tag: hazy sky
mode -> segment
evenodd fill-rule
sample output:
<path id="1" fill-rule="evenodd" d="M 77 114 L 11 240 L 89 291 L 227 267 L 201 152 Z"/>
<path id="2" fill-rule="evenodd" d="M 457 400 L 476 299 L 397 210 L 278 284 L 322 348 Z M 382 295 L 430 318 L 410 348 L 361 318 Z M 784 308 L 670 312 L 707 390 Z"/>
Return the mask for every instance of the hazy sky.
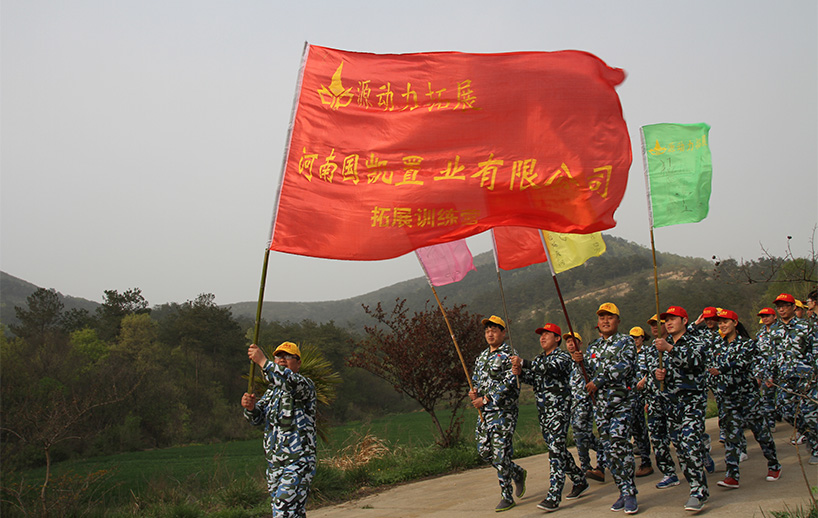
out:
<path id="1" fill-rule="evenodd" d="M 302 51 L 306 42 L 346 50 L 385 53 L 436 51 L 487 52 L 585 50 L 628 73 L 618 90 L 633 145 L 634 158 L 626 194 L 610 234 L 650 246 L 639 128 L 644 124 L 708 122 L 714 170 L 710 214 L 703 222 L 655 229 L 656 249 L 690 256 L 755 259 L 762 255 L 761 245 L 782 256 L 790 234 L 794 253 L 808 255 L 818 215 L 818 4 L 813 0 L 746 1 L 515 1 L 309 2 L 182 0 L 2 0 L 0 15 L 2 52 L 0 268 L 7 273 L 63 293 L 101 301 L 104 290 L 139 287 L 150 303 L 181 302 L 212 292 L 220 304 L 256 299 Z M 383 262 L 343 262 L 272 253 L 265 299 L 308 301 L 347 298 L 423 274 L 413 254 Z M 481 235 L 468 240 L 474 254 L 490 250 L 490 239 Z"/>

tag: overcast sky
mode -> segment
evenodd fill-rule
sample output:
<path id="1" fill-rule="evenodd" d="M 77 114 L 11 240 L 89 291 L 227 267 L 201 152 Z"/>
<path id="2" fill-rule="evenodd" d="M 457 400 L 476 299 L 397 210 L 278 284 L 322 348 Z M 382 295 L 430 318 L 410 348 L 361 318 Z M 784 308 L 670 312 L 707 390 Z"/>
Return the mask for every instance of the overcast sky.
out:
<path id="1" fill-rule="evenodd" d="M 610 234 L 650 246 L 639 127 L 660 122 L 709 123 L 714 176 L 709 215 L 703 222 L 655 229 L 656 249 L 688 256 L 755 259 L 762 255 L 761 244 L 776 255 L 784 254 L 788 236 L 795 255 L 808 255 L 818 215 L 818 6 L 815 0 L 747 1 L 516 1 L 308 2 L 182 0 L 2 0 L 0 15 L 2 79 L 0 269 L 12 275 L 65 294 L 101 301 L 104 289 L 140 288 L 151 305 L 191 300 L 201 293 L 213 293 L 220 304 L 256 299 L 304 42 L 346 50 L 385 53 L 436 51 L 492 52 L 585 50 L 628 73 L 618 90 L 633 145 L 634 158 L 625 196 Z M 272 253 L 266 291 L 266 300 L 305 301 L 345 299 L 424 274 L 413 254 L 384 262 L 343 262 Z M 468 240 L 474 254 L 490 250 L 490 239 L 481 235 Z"/>

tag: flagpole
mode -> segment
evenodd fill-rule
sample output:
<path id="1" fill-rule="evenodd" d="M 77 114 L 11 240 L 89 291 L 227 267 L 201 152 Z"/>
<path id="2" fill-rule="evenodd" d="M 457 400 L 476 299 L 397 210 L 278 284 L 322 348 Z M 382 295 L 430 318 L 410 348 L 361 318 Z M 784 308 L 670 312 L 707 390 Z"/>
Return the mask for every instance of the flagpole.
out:
<path id="1" fill-rule="evenodd" d="M 511 321 L 508 312 L 502 283 L 496 244 L 494 236 L 494 230 L 492 227 L 491 233 L 493 244 L 493 251 L 499 288 L 500 290 L 504 313 L 508 338 L 510 344 L 515 355 L 516 355 L 516 351 L 514 350 L 510 327 Z M 517 389 L 521 388 L 520 376 L 516 376 L 517 384 Z"/>
<path id="2" fill-rule="evenodd" d="M 559 286 L 556 274 L 553 265 L 545 238 L 544 231 L 540 230 L 540 236 L 546 256 L 547 262 L 549 266 L 553 280 L 569 331 L 573 337 L 574 333 L 561 290 Z M 586 384 L 590 381 L 585 365 L 584 360 L 579 363 L 582 375 Z"/>
<path id="3" fill-rule="evenodd" d="M 650 238 L 652 255 L 654 276 L 655 305 L 658 330 L 658 337 L 663 339 L 665 335 L 664 329 L 661 323 L 658 281 L 658 272 L 654 237 L 653 218 L 653 212 L 651 200 L 650 185 L 647 159 L 646 152 L 646 143 L 644 133 L 644 127 L 640 127 L 640 131 L 642 155 L 646 189 L 646 197 L 648 209 Z M 663 358 L 663 352 L 657 350 L 658 354 L 658 369 L 664 369 Z M 660 392 L 664 390 L 664 380 L 659 381 Z"/>
<path id="4" fill-rule="evenodd" d="M 432 291 L 446 324 L 466 377 L 470 391 L 474 389 L 472 382 L 471 377 L 453 331 L 449 320 L 445 310 L 440 300 L 423 262 L 417 254 L 417 251 L 416 254 Z M 477 410 L 481 421 L 485 422 L 485 421 L 482 411 L 478 408 Z"/>
<path id="5" fill-rule="evenodd" d="M 257 345 L 258 341 L 259 335 L 264 293 L 270 252 L 269 246 L 265 251 L 258 299 L 254 329 L 253 339 L 252 343 Z M 250 361 L 250 368 L 247 393 L 253 394 L 254 388 L 255 369 L 256 365 L 254 361 Z"/>

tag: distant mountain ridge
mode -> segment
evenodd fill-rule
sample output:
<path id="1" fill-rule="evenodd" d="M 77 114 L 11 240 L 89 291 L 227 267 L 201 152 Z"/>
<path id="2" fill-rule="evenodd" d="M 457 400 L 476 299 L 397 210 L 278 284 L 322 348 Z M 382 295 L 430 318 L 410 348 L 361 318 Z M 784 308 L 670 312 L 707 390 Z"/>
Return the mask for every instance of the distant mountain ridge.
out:
<path id="1" fill-rule="evenodd" d="M 651 249 L 616 237 L 603 235 L 607 249 L 604 254 L 557 276 L 574 329 L 589 338 L 595 323 L 595 311 L 601 302 L 612 301 L 620 307 L 624 332 L 634 325 L 645 326 L 646 319 L 655 312 Z M 533 342 L 530 333 L 546 321 L 552 321 L 567 329 L 549 267 L 543 263 L 511 271 L 501 271 L 502 293 L 492 252 L 475 255 L 476 271 L 471 272 L 460 282 L 436 288 L 438 295 L 445 305 L 466 304 L 470 312 L 485 315 L 497 314 L 505 318 L 503 300 L 509 312 L 511 336 L 522 335 L 521 342 Z M 686 306 L 694 319 L 703 306 L 716 305 L 733 308 L 741 314 L 756 310 L 762 287 L 728 285 L 712 277 L 713 263 L 707 260 L 657 252 L 660 278 L 660 302 L 665 307 L 671 304 Z M 409 310 L 418 310 L 429 304 L 436 310 L 434 295 L 425 277 L 417 277 L 359 296 L 337 301 L 309 302 L 264 302 L 262 316 L 266 321 L 295 322 L 310 320 L 319 323 L 332 321 L 337 325 L 358 332 L 374 322 L 363 310 L 362 305 L 375 306 L 380 302 L 388 312 L 397 298 L 406 298 Z M 3 272 L 0 278 L 0 319 L 5 325 L 14 321 L 14 306 L 25 306 L 27 296 L 38 288 L 34 285 Z M 256 312 L 256 300 L 226 305 L 237 319 L 254 321 Z M 77 306 L 93 312 L 99 303 L 62 295 L 67 310 Z"/>

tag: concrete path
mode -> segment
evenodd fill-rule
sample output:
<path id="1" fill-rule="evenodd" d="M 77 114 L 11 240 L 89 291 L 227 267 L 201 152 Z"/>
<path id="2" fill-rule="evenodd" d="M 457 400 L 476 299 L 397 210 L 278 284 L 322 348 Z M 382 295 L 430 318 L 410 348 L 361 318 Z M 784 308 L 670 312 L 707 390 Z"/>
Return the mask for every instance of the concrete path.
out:
<path id="1" fill-rule="evenodd" d="M 536 506 L 547 494 L 549 470 L 547 455 L 538 455 L 517 460 L 518 464 L 528 470 L 527 494 L 510 510 L 499 514 L 493 511 L 500 499 L 495 470 L 491 466 L 403 485 L 355 501 L 309 511 L 310 518 L 433 518 L 472 518 L 491 517 L 516 518 L 541 517 L 546 514 L 562 517 L 625 516 L 610 511 L 610 505 L 618 498 L 618 492 L 608 472 L 604 483 L 590 481 L 591 487 L 577 500 L 563 501 L 556 514 L 539 510 Z M 748 459 L 741 464 L 741 487 L 737 489 L 724 489 L 715 484 L 724 477 L 724 448 L 716 441 L 712 453 L 716 463 L 716 472 L 709 476 L 710 498 L 705 507 L 698 515 L 710 518 L 725 517 L 772 517 L 771 512 L 810 506 L 805 473 L 812 488 L 818 487 L 818 466 L 808 464 L 809 456 L 802 444 L 799 449 L 804 462 L 804 473 L 799 465 L 795 447 L 790 444 L 791 426 L 780 423 L 775 436 L 782 471 L 781 478 L 774 482 L 766 481 L 766 462 L 758 445 L 748 431 Z M 653 475 L 637 479 L 639 515 L 659 517 L 693 515 L 684 510 L 689 488 L 680 473 L 681 485 L 660 491 L 653 486 L 662 478 L 657 470 Z M 708 433 L 714 438 L 718 437 L 716 418 L 707 421 Z M 571 483 L 567 480 L 565 494 L 570 491 Z M 571 450 L 576 459 L 575 448 Z"/>

